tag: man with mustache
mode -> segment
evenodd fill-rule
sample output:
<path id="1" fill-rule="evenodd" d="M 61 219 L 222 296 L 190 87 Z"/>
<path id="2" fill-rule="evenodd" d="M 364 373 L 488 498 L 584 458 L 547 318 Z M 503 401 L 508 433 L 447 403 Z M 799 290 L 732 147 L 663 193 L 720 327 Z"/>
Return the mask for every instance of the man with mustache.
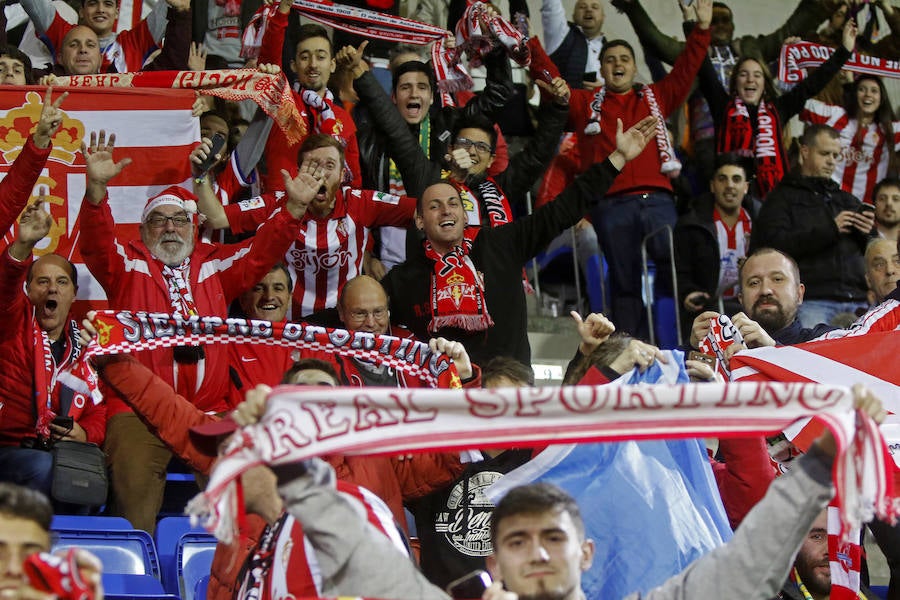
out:
<path id="1" fill-rule="evenodd" d="M 742 334 L 746 347 L 753 348 L 762 346 L 791 345 L 811 340 L 837 328 L 824 324 L 819 324 L 812 328 L 803 328 L 796 316 L 798 308 L 803 301 L 805 286 L 801 283 L 797 263 L 787 254 L 773 248 L 760 248 L 751 253 L 741 267 L 739 275 L 741 291 L 738 297 L 744 310 L 731 317 L 735 326 Z M 699 341 L 709 333 L 711 319 L 718 318 L 719 312 L 705 311 L 695 318 L 691 332 L 690 345 L 695 348 L 699 348 Z"/>
<path id="2" fill-rule="evenodd" d="M 89 146 L 82 144 L 87 168 L 86 197 L 81 209 L 79 247 L 85 263 L 104 289 L 112 308 L 192 315 L 226 316 L 228 303 L 261 280 L 299 234 L 303 216 L 325 181 L 324 168 L 307 163 L 295 178 L 284 175 L 285 200 L 258 231 L 252 242 L 230 245 L 196 242 L 195 197 L 187 190 L 173 185 L 148 200 L 141 217 L 140 239 L 126 241 L 121 230 L 116 229 L 107 195 L 107 184 L 132 161 L 128 158 L 114 162 L 114 135 L 91 133 Z M 105 448 L 111 469 L 114 511 L 137 527 L 152 532 L 162 499 L 164 474 L 171 455 L 115 394 L 107 394 L 109 420 Z M 136 358 L 201 410 L 219 413 L 229 408 L 228 348 L 215 346 L 185 346 L 138 353 Z"/>

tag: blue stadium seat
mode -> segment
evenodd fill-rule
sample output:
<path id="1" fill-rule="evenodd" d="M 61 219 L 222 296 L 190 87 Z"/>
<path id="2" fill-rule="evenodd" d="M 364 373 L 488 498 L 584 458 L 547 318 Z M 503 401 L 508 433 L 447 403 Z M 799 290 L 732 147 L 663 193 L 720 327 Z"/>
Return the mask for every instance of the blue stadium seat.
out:
<path id="1" fill-rule="evenodd" d="M 207 593 L 208 586 L 211 576 L 207 575 L 198 580 L 194 588 L 194 593 L 193 597 L 198 600 L 206 599 Z"/>
<path id="2" fill-rule="evenodd" d="M 102 516 L 55 515 L 54 516 L 51 525 L 52 530 L 64 529 L 69 530 L 134 530 L 133 525 L 126 519 L 122 517 Z"/>
<path id="3" fill-rule="evenodd" d="M 180 595 L 183 600 L 193 600 L 200 597 L 195 597 L 194 593 L 198 580 L 209 576 L 213 557 L 217 543 L 215 537 L 209 534 L 188 533 L 183 535 L 179 542 L 177 555 L 178 579 L 180 583 Z"/>
<path id="4" fill-rule="evenodd" d="M 74 547 L 88 550 L 99 558 L 104 567 L 104 573 L 131 575 L 149 575 L 158 580 L 160 576 L 160 566 L 153 540 L 147 532 L 140 530 L 81 530 L 59 529 L 54 531 L 54 550 Z"/>
<path id="5" fill-rule="evenodd" d="M 178 600 L 178 596 L 166 593 L 158 579 L 149 575 L 142 575 L 111 573 L 104 573 L 102 578 L 106 600 L 127 600 L 131 599 L 150 600 Z"/>
<path id="6" fill-rule="evenodd" d="M 173 594 L 179 593 L 179 584 L 177 564 L 176 560 L 179 542 L 185 533 L 205 533 L 202 527 L 191 527 L 189 517 L 183 516 L 171 516 L 158 520 L 155 536 L 155 542 L 159 557 L 162 577 L 161 577 L 164 589 Z"/>

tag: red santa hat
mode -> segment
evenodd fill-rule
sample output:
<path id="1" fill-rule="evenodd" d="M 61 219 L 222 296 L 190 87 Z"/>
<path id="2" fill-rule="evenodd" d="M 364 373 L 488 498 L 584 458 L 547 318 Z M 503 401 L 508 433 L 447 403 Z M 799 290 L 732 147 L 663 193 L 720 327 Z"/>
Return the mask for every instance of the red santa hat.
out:
<path id="1" fill-rule="evenodd" d="M 142 213 L 141 222 L 145 221 L 151 212 L 160 206 L 167 205 L 176 206 L 184 210 L 190 216 L 197 213 L 197 197 L 190 191 L 184 188 L 177 186 L 169 186 L 159 194 L 149 199 Z"/>

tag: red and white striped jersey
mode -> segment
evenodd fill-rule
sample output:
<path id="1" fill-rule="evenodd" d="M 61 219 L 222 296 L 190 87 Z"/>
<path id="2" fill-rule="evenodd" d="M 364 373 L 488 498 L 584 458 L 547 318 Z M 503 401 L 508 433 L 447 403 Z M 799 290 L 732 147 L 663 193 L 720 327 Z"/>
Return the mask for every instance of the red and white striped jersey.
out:
<path id="1" fill-rule="evenodd" d="M 294 283 L 292 309 L 288 319 L 297 319 L 323 309 L 336 306 L 339 292 L 347 281 L 361 274 L 363 255 L 370 237 L 370 228 L 381 226 L 407 227 L 412 221 L 417 199 L 406 196 L 397 196 L 369 190 L 356 190 L 348 187 L 337 190 L 334 208 L 327 217 L 317 218 L 308 211 L 304 217 L 301 232 L 286 254 L 285 261 Z M 231 230 L 236 234 L 255 230 L 282 201 L 285 192 L 277 191 L 227 206 L 225 210 Z"/>
<path id="2" fill-rule="evenodd" d="M 304 535 L 302 525 L 292 516 L 285 512 L 270 530 L 265 533 L 256 551 L 242 570 L 244 577 L 241 588 L 236 597 L 242 599 L 272 600 L 286 598 L 318 597 L 322 590 L 322 576 L 314 547 Z M 408 556 L 407 546 L 395 524 L 390 510 L 382 500 L 367 489 L 345 481 L 336 481 L 337 491 L 350 500 L 373 527 L 387 537 L 402 554 Z"/>
<path id="3" fill-rule="evenodd" d="M 804 123 L 829 125 L 840 132 L 842 152 L 832 178 L 845 191 L 852 194 L 862 201 L 872 203 L 871 195 L 876 183 L 887 175 L 889 159 L 889 147 L 900 151 L 900 121 L 893 122 L 893 140 L 886 140 L 886 134 L 878 123 L 869 124 L 864 131 L 859 131 L 858 120 L 850 118 L 843 107 L 827 104 L 820 101 L 811 99 L 806 104 L 799 117 Z M 855 144 L 853 138 L 858 138 Z"/>

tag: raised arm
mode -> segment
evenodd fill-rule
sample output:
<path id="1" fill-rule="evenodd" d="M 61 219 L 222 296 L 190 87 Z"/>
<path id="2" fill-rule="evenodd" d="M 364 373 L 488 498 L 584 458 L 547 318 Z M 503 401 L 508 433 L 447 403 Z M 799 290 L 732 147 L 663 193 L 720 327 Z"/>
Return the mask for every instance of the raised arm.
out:
<path id="1" fill-rule="evenodd" d="M 844 27 L 842 38 L 842 46 L 838 47 L 828 60 L 810 73 L 808 77 L 803 80 L 788 92 L 774 100 L 775 104 L 783 123 L 795 115 L 800 113 L 808 99 L 814 96 L 826 86 L 849 58 L 853 50 L 858 30 L 854 19 L 849 19 Z"/>
<path id="2" fill-rule="evenodd" d="M 87 177 L 85 198 L 80 215 L 81 234 L 78 239 L 79 248 L 86 264 L 91 272 L 107 292 L 121 281 L 121 274 L 124 270 L 122 258 L 117 256 L 114 249 L 115 239 L 115 225 L 107 199 L 107 186 L 109 181 L 120 173 L 131 162 L 131 158 L 125 158 L 116 163 L 113 158 L 115 135 L 111 134 L 107 140 L 105 130 L 90 133 L 90 146 L 82 142 L 81 150 L 85 160 Z"/>
<path id="3" fill-rule="evenodd" d="M 645 51 L 649 52 L 667 64 L 673 64 L 684 50 L 686 42 L 678 41 L 661 32 L 638 0 L 612 0 L 612 5 L 620 11 L 625 13 L 632 25 Z"/>
<path id="4" fill-rule="evenodd" d="M 212 186 L 212 176 L 207 172 L 202 170 L 201 166 L 211 153 L 212 141 L 208 138 L 204 137 L 199 145 L 193 150 L 189 156 L 193 181 L 193 190 L 197 198 L 198 211 L 205 216 L 207 224 L 214 229 L 223 229 L 229 227 L 229 224 L 224 207 L 216 196 Z M 219 161 L 220 155 L 215 154 L 215 160 Z"/>
<path id="5" fill-rule="evenodd" d="M 387 138 L 390 156 L 395 161 L 402 177 L 407 194 L 417 198 L 427 186 L 441 178 L 441 169 L 439 164 L 431 161 L 427 158 L 410 130 L 408 125 L 387 96 L 362 59 L 362 51 L 365 46 L 365 41 L 358 49 L 348 45 L 337 53 L 338 68 L 348 68 L 353 78 L 353 85 L 360 98 L 360 103 L 364 104 L 369 112 L 373 123 Z"/>
<path id="6" fill-rule="evenodd" d="M 698 559 L 684 570 L 644 596 L 645 600 L 672 600 L 678 598 L 713 598 L 729 596 L 748 598 L 769 598 L 777 594 L 789 573 L 792 562 L 813 522 L 832 497 L 831 468 L 836 449 L 835 440 L 827 429 L 803 457 L 797 460 L 790 471 L 773 482 L 764 498 L 751 510 L 729 542 Z M 879 422 L 884 420 L 885 414 L 878 400 L 868 391 L 858 387 L 854 389 L 857 408 L 866 412 Z"/>
<path id="7" fill-rule="evenodd" d="M 35 27 L 36 33 L 40 34 L 46 32 L 55 19 L 57 12 L 51 0 L 21 0 L 20 3 L 23 8 Z"/>
<path id="8" fill-rule="evenodd" d="M 543 30 L 543 41 L 547 52 L 551 54 L 557 50 L 566 36 L 569 32 L 569 24 L 563 7 L 562 0 L 543 0 L 541 6 L 541 18 Z"/>
<path id="9" fill-rule="evenodd" d="M 830 14 L 821 0 L 801 0 L 784 24 L 771 33 L 765 35 L 745 36 L 738 39 L 740 55 L 761 56 L 768 63 L 777 61 L 784 40 L 792 36 L 802 36 L 808 32 L 816 29 Z"/>
<path id="10" fill-rule="evenodd" d="M 6 176 L 0 183 L 0 233 L 6 234 L 27 203 L 32 191 L 51 152 L 51 138 L 59 129 L 62 119 L 61 105 L 68 93 L 63 93 L 54 101 L 52 97 L 52 88 L 48 88 L 45 94 L 40 117 L 34 134 L 27 140 L 20 153 L 16 158 Z"/>
<path id="11" fill-rule="evenodd" d="M 539 115 L 539 122 L 535 133 L 523 149 L 512 157 L 506 170 L 496 177 L 498 184 L 512 201 L 520 201 L 536 181 L 542 177 L 550 162 L 557 153 L 558 144 L 568 117 L 568 107 L 570 91 L 564 79 L 559 77 L 548 83 L 537 79 L 537 85 L 553 100 L 541 104 Z"/>

